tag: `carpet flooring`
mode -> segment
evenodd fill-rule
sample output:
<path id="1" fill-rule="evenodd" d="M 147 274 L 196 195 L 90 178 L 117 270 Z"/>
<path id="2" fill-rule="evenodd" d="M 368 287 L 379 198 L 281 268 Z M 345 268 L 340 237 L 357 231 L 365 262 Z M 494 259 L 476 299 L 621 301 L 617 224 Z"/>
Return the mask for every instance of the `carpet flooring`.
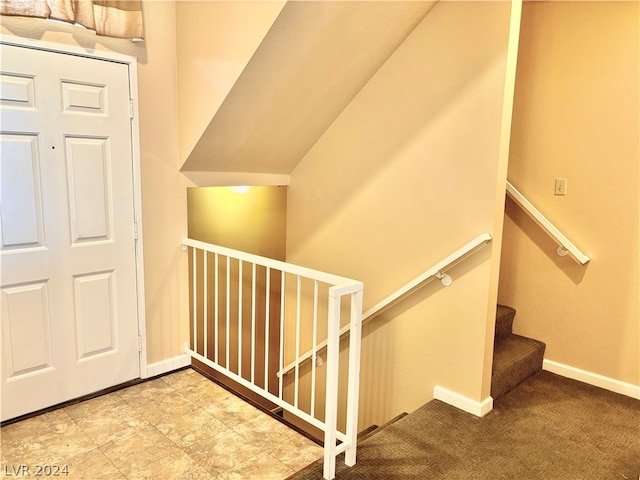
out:
<path id="1" fill-rule="evenodd" d="M 345 466 L 342 457 L 338 458 L 336 478 L 352 480 L 390 479 L 441 480 L 498 479 L 547 480 L 638 480 L 640 476 L 640 401 L 550 373 L 542 370 L 496 401 L 493 410 L 482 419 L 435 400 L 362 440 L 358 448 L 358 463 L 350 468 Z M 314 480 L 322 478 L 322 465 L 317 463 L 292 476 L 291 480 Z"/>

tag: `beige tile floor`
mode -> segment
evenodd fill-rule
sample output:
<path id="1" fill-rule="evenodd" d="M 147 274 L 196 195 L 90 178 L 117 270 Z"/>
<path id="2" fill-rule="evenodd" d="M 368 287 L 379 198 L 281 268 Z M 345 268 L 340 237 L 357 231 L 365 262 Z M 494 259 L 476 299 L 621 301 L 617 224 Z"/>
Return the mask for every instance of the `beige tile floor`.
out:
<path id="1" fill-rule="evenodd" d="M 59 473 L 57 478 L 98 480 L 176 479 L 201 480 L 282 480 L 322 456 L 321 447 L 192 370 L 188 369 L 3 427 L 1 431 L 2 478 L 28 478 L 25 473 L 36 479 L 36 473 L 47 474 Z"/>

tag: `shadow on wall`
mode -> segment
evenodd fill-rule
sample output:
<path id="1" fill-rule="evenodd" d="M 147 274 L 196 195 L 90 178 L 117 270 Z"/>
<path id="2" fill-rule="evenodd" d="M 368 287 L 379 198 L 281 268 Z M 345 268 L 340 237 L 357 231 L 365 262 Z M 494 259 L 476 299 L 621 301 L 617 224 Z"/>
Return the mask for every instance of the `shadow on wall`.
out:
<path id="1" fill-rule="evenodd" d="M 437 301 L 438 296 L 450 293 L 447 289 L 456 289 L 456 283 L 474 271 L 481 265 L 489 260 L 491 251 L 488 246 L 446 271 L 453 278 L 453 285 L 446 287 L 438 280 L 434 279 L 400 301 L 394 306 L 363 325 L 363 358 L 376 359 L 368 364 L 362 364 L 361 383 L 363 385 L 361 403 L 367 405 L 367 411 L 388 412 L 393 415 L 397 414 L 389 394 L 389 385 L 394 383 L 393 372 L 397 370 L 393 362 L 397 359 L 397 346 L 403 343 L 403 339 L 397 338 L 399 330 L 395 328 L 388 328 L 397 318 L 407 318 L 404 314 L 415 308 L 421 308 L 430 297 Z M 441 316 L 430 316 L 417 320 L 431 326 L 413 335 L 429 335 L 425 332 L 437 331 L 440 325 L 451 323 L 448 319 Z M 424 373 L 424 378 L 416 377 L 424 381 L 425 398 L 431 395 L 429 386 L 434 382 L 434 364 L 417 366 L 417 370 Z M 425 348 L 434 338 L 424 338 Z M 361 424 L 362 428 L 369 426 Z M 447 341 L 443 337 L 440 341 Z"/>
<path id="2" fill-rule="evenodd" d="M 297 188 L 297 171 L 303 175 L 306 165 L 321 163 L 326 166 L 324 177 L 314 176 L 314 195 L 318 200 L 313 207 L 319 211 L 314 218 L 315 227 L 306 230 L 312 235 L 335 214 L 343 210 L 345 203 L 375 177 L 400 168 L 402 157 L 419 157 L 419 169 L 405 174 L 413 181 L 422 181 L 419 195 L 430 195 L 425 184 L 455 169 L 455 175 L 474 175 L 478 167 L 476 159 L 444 158 L 438 146 L 431 145 L 432 137 L 424 141 L 425 132 L 440 130 L 443 117 L 447 117 L 452 109 L 459 108 L 460 98 L 479 95 L 476 85 L 505 59 L 508 30 L 502 23 L 491 29 L 490 24 L 505 20 L 503 15 L 496 15 L 497 10 L 506 9 L 508 19 L 509 5 L 505 2 L 482 2 L 474 3 L 440 2 L 428 15 L 371 79 L 325 133 L 293 172 L 291 188 Z M 464 124 L 458 124 L 458 139 L 475 142 L 467 132 L 477 130 L 485 119 L 471 115 Z M 405 198 L 393 198 L 397 204 L 417 200 L 409 187 Z M 295 238 L 295 244 L 303 244 L 307 238 Z M 358 178 L 357 189 L 350 179 Z M 476 181 L 475 188 L 485 188 Z"/>
<path id="3" fill-rule="evenodd" d="M 558 244 L 526 213 L 512 200 L 507 197 L 505 208 L 505 214 L 511 221 L 513 226 L 519 228 L 547 257 L 561 271 L 577 286 L 583 281 L 590 264 L 581 265 L 576 262 L 568 255 L 563 257 L 556 254 Z M 518 258 L 518 252 L 521 247 L 519 244 L 511 244 L 504 242 L 502 250 L 502 256 L 510 258 Z M 505 221 L 505 230 L 510 227 L 509 222 Z M 513 261 L 509 264 L 516 264 Z M 509 239 L 505 234 L 505 239 Z"/>

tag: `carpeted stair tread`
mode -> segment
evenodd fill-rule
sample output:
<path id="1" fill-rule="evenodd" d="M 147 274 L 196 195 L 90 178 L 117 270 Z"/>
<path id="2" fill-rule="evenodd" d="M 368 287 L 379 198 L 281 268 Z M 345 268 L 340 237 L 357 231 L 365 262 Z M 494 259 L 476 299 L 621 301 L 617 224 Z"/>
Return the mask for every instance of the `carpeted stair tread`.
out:
<path id="1" fill-rule="evenodd" d="M 371 437 L 379 434 L 387 428 L 395 424 L 402 419 L 410 415 L 406 412 L 403 412 L 389 420 L 380 426 L 374 424 L 359 432 L 358 437 L 358 447 L 363 442 L 367 440 Z M 322 457 L 294 474 L 286 478 L 285 480 L 292 480 L 295 478 L 307 478 L 306 475 L 310 475 L 309 479 L 318 475 L 322 477 L 321 473 L 323 464 L 323 459 Z M 340 457 L 344 462 L 344 453 Z"/>
<path id="2" fill-rule="evenodd" d="M 379 425 L 375 424 L 373 424 L 358 433 L 358 441 L 360 441 L 368 436 L 374 432 L 379 428 Z"/>
<path id="3" fill-rule="evenodd" d="M 508 392 L 541 369 L 546 346 L 543 342 L 522 336 L 511 334 L 496 341 L 494 348 L 491 394 L 494 400 Z"/>
<path id="4" fill-rule="evenodd" d="M 640 401 L 546 372 L 542 370 L 493 405 L 495 410 L 480 418 L 437 400 L 430 402 L 394 424 L 369 437 L 359 445 L 356 466 L 346 467 L 342 453 L 336 462 L 336 480 L 476 480 L 499 479 L 554 480 L 637 479 L 640 471 L 640 444 L 637 427 L 640 421 Z M 294 474 L 289 480 L 322 480 L 322 465 L 319 461 L 311 468 Z"/>
<path id="5" fill-rule="evenodd" d="M 360 432 L 358 436 L 358 440 L 359 442 L 376 433 L 378 433 L 383 429 L 388 427 L 388 426 L 393 424 L 404 417 L 405 417 L 409 414 L 406 412 L 402 412 L 402 413 L 384 423 L 384 424 L 380 426 L 374 425 L 365 430 Z"/>
<path id="6" fill-rule="evenodd" d="M 496 313 L 495 340 L 506 337 L 512 333 L 512 328 L 516 312 L 514 308 L 507 306 L 498 304 Z"/>

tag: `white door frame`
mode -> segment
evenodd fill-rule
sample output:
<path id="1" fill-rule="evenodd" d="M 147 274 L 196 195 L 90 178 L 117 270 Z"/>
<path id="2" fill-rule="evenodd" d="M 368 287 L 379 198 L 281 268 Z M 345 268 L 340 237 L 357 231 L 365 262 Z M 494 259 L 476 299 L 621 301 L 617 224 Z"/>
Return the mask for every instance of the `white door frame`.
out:
<path id="1" fill-rule="evenodd" d="M 136 265 L 136 283 L 137 313 L 139 344 L 139 358 L 140 378 L 148 378 L 148 365 L 147 360 L 144 274 L 142 212 L 139 123 L 138 96 L 137 61 L 135 57 L 113 52 L 90 50 L 75 46 L 0 34 L 0 43 L 4 44 L 77 56 L 120 63 L 128 66 L 130 103 L 132 110 L 131 126 L 134 215 L 134 220 L 137 227 L 137 235 L 135 259 Z"/>

